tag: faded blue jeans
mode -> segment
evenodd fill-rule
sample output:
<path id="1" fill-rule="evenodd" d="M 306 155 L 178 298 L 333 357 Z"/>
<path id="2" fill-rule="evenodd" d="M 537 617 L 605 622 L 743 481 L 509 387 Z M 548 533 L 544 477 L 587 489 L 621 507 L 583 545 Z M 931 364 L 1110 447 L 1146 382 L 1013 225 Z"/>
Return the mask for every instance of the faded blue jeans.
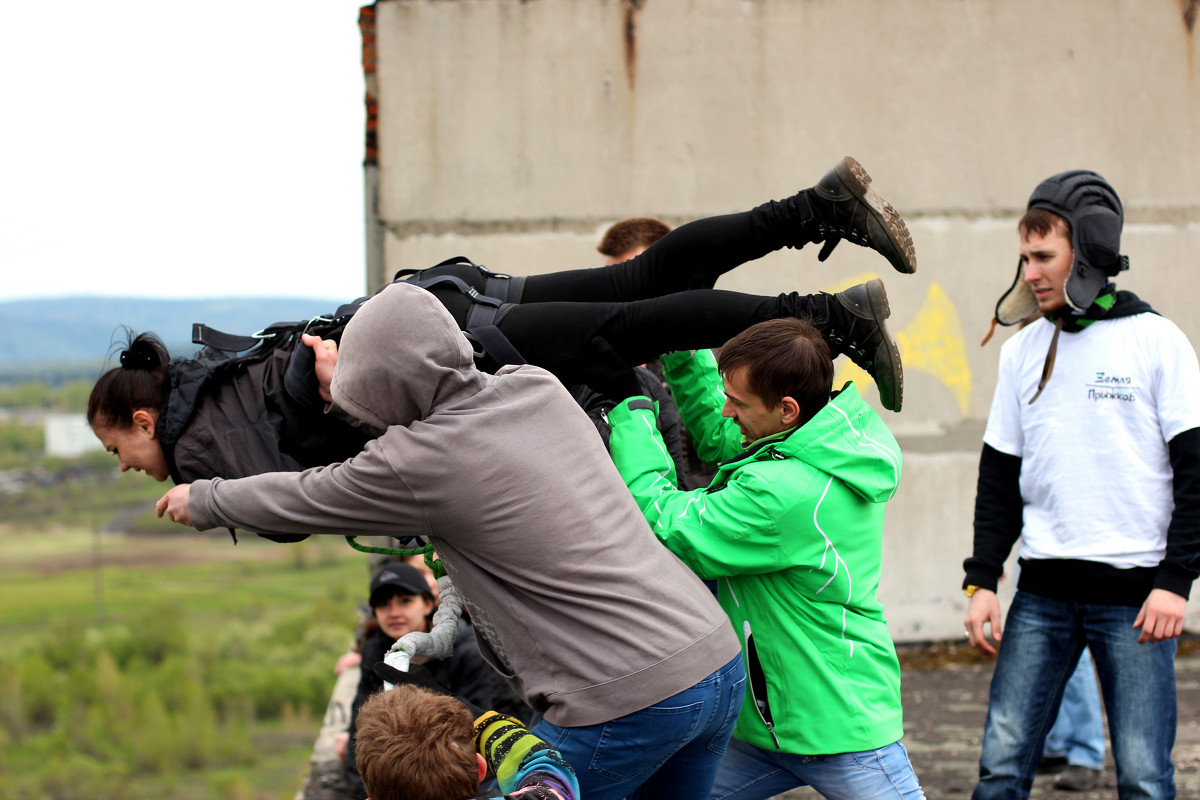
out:
<path id="1" fill-rule="evenodd" d="M 1095 671 L 1090 653 L 1085 649 L 1065 688 L 1063 698 L 1053 726 L 1047 736 L 1044 757 L 1065 757 L 1068 764 L 1082 766 L 1096 770 L 1102 769 L 1105 755 L 1105 733 Z"/>
<path id="2" fill-rule="evenodd" d="M 762 800 L 801 786 L 810 786 L 828 800 L 921 800 L 924 796 L 903 745 L 897 742 L 875 750 L 851 753 L 811 756 L 765 750 L 734 739 L 721 765 L 709 800 Z"/>
<path id="3" fill-rule="evenodd" d="M 1176 797 L 1171 756 L 1176 731 L 1175 640 L 1138 645 L 1139 630 L 1132 627 L 1139 609 L 1125 606 L 1067 603 L 1017 591 L 1009 611 L 992 681 L 980 765 L 980 777 L 972 800 L 1013 800 L 1027 797 L 1065 686 L 1086 643 L 1093 655 L 1106 707 L 1120 800 L 1167 800 Z"/>
<path id="4" fill-rule="evenodd" d="M 742 704 L 746 677 L 743 661 L 740 654 L 723 667 L 690 688 L 649 707 L 605 723 L 568 729 L 540 720 L 532 732 L 560 752 L 575 770 L 584 800 L 618 800 L 627 797 L 637 800 L 701 800 L 707 797 L 721 759 L 726 750 Z"/>

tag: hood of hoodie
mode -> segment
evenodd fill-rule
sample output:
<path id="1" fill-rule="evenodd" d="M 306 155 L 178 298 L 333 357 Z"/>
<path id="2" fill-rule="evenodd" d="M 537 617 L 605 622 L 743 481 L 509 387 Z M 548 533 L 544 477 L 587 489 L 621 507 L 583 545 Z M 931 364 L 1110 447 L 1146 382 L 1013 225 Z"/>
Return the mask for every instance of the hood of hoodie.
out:
<path id="1" fill-rule="evenodd" d="M 773 447 L 782 454 L 802 461 L 837 478 L 869 502 L 884 503 L 894 495 L 901 477 L 902 457 L 899 445 L 878 414 L 864 401 L 852 381 L 839 392 L 809 421 Z"/>
<path id="2" fill-rule="evenodd" d="M 332 409 L 356 426 L 377 435 L 390 426 L 409 424 L 426 418 L 435 410 L 461 397 L 473 395 L 485 385 L 488 376 L 475 368 L 471 346 L 445 307 L 428 291 L 403 282 L 391 284 L 363 304 L 347 325 L 339 347 L 339 357 L 331 382 Z"/>

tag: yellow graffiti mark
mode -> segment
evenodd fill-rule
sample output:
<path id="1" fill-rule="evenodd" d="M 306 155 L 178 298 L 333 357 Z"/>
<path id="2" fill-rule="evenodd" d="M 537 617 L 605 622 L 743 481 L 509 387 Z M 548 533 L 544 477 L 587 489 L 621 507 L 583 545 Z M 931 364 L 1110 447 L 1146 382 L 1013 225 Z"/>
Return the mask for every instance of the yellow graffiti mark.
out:
<path id="1" fill-rule="evenodd" d="M 951 392 L 964 416 L 968 413 L 971 393 L 971 377 L 962 330 L 955 307 L 939 284 L 932 282 L 929 287 L 923 304 L 912 321 L 901 330 L 893 332 L 905 370 L 914 369 L 931 375 L 941 381 Z M 861 393 L 873 381 L 865 371 L 847 359 L 841 359 L 836 371 L 833 384 L 835 388 L 843 386 L 847 381 L 854 381 Z M 878 277 L 877 273 L 864 273 L 829 287 L 826 291 L 837 292 Z"/>
<path id="2" fill-rule="evenodd" d="M 866 395 L 866 387 L 873 385 L 873 380 L 866 371 L 847 359 L 843 359 L 836 367 L 833 382 L 834 389 L 839 389 L 844 386 L 847 381 L 853 381 L 861 394 Z"/>
<path id="3" fill-rule="evenodd" d="M 964 416 L 968 413 L 971 393 L 971 377 L 962 330 L 955 307 L 940 285 L 934 282 L 929 286 L 924 303 L 913 321 L 895 335 L 905 368 L 923 371 L 937 378 L 950 389 Z"/>

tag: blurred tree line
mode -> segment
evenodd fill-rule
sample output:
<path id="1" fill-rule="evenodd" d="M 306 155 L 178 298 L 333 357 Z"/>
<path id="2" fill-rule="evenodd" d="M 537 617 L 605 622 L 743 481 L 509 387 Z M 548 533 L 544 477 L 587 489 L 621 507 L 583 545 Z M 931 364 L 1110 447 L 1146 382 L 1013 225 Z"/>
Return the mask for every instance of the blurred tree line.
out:
<path id="1" fill-rule="evenodd" d="M 86 409 L 93 381 L 85 380 L 76 380 L 59 385 L 54 385 L 40 381 L 29 381 L 6 385 L 0 385 L 0 408 L 15 409 L 38 409 L 42 410 L 83 413 Z"/>
<path id="2" fill-rule="evenodd" d="M 333 655 L 344 650 L 348 631 L 340 624 L 318 624 L 324 613 L 314 605 L 267 624 L 233 625 L 199 635 L 180 622 L 181 609 L 154 606 L 124 624 L 82 629 L 65 622 L 52 623 L 44 634 L 17 652 L 0 653 L 0 800 L 161 797 L 161 790 L 188 779 L 189 773 L 221 766 L 250 770 L 257 761 L 252 735 L 261 724 L 280 723 L 285 727 L 313 731 L 327 704 Z"/>

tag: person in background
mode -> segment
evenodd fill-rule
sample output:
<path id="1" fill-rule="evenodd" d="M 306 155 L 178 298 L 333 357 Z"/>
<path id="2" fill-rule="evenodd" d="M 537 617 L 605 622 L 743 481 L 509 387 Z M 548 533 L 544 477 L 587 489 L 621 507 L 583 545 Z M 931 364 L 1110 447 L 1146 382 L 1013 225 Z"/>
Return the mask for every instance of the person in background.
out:
<path id="1" fill-rule="evenodd" d="M 675 465 L 680 488 L 689 488 L 689 453 L 692 449 L 687 443 L 677 410 L 663 379 L 661 363 L 655 358 L 633 369 L 645 394 L 658 404 L 659 411 L 656 423 Z M 604 256 L 606 265 L 618 264 L 635 258 L 673 229 L 661 220 L 651 217 L 634 217 L 618 221 L 605 230 L 597 249 Z"/>
<path id="2" fill-rule="evenodd" d="M 1012 325 L 1040 310 L 1042 318 L 1020 329 L 1001 349 L 999 373 L 980 457 L 972 555 L 964 561 L 963 592 L 970 598 L 964 622 L 971 645 L 996 658 L 974 800 L 1028 798 L 1055 710 L 1086 646 L 1092 653 L 1104 698 L 1120 799 L 1175 797 L 1172 751 L 1176 729 L 1175 649 L 1200 558 L 1200 366 L 1187 336 L 1144 301 L 1111 282 L 1129 263 L 1119 252 L 1124 208 L 1114 188 L 1095 171 L 1073 170 L 1051 176 L 1036 187 L 1018 224 L 1019 264 L 1013 284 L 996 305 L 995 322 Z M 1004 563 L 1018 537 L 1021 572 L 1006 621 L 1003 625 L 995 587 Z"/>
<path id="3" fill-rule="evenodd" d="M 495 792 L 479 790 L 487 773 L 495 774 L 502 796 L 527 800 L 579 800 L 581 796 L 574 771 L 560 753 L 526 729 L 520 720 L 480 707 L 452 695 L 434 681 L 422 665 L 413 664 L 407 673 L 376 665 L 395 687 L 372 696 L 360 710 L 360 743 L 356 762 L 370 797 L 379 800 L 502 800 Z"/>
<path id="4" fill-rule="evenodd" d="M 671 226 L 659 219 L 651 217 L 635 217 L 621 220 L 610 226 L 603 235 L 597 249 L 606 258 L 605 265 L 612 265 L 627 261 L 639 255 L 672 230 Z"/>
<path id="5" fill-rule="evenodd" d="M 1095 672 L 1090 652 L 1085 648 L 1064 690 L 1063 698 L 1054 723 L 1047 736 L 1039 771 L 1056 771 L 1054 788 L 1067 791 L 1085 791 L 1095 788 L 1100 780 L 1105 754 L 1105 734 Z"/>
<path id="6" fill-rule="evenodd" d="M 355 630 L 355 639 L 353 647 L 338 659 L 334 669 L 335 675 L 340 675 L 347 669 L 359 670 L 362 659 L 362 648 L 367 635 L 377 630 L 378 626 L 373 609 L 368 605 L 360 607 L 362 617 Z M 377 573 L 384 564 L 399 560 L 416 568 L 425 578 L 429 585 L 432 598 L 436 604 L 438 596 L 437 583 L 432 571 L 425 562 L 424 557 L 420 555 L 398 557 L 394 556 L 379 556 L 372 554 L 373 558 L 377 557 L 378 561 L 371 561 L 371 574 Z M 345 731 L 338 735 L 335 742 L 335 750 L 342 765 L 346 764 L 349 732 Z M 388 546 L 396 546 L 395 542 L 389 539 L 385 541 Z"/>
<path id="7" fill-rule="evenodd" d="M 347 781 L 355 797 L 366 797 L 362 779 L 355 766 L 356 735 L 359 710 L 368 699 L 383 688 L 383 682 L 373 669 L 373 665 L 381 661 L 397 640 L 406 634 L 417 631 L 428 632 L 435 605 L 433 593 L 421 572 L 409 563 L 395 562 L 383 565 L 370 582 L 369 603 L 374 615 L 365 635 L 361 658 L 363 666 L 358 689 L 352 706 L 346 754 Z M 439 685 L 477 705 L 528 720 L 529 711 L 481 658 L 469 625 L 460 619 L 452 655 L 442 659 L 413 659 L 425 666 Z"/>

